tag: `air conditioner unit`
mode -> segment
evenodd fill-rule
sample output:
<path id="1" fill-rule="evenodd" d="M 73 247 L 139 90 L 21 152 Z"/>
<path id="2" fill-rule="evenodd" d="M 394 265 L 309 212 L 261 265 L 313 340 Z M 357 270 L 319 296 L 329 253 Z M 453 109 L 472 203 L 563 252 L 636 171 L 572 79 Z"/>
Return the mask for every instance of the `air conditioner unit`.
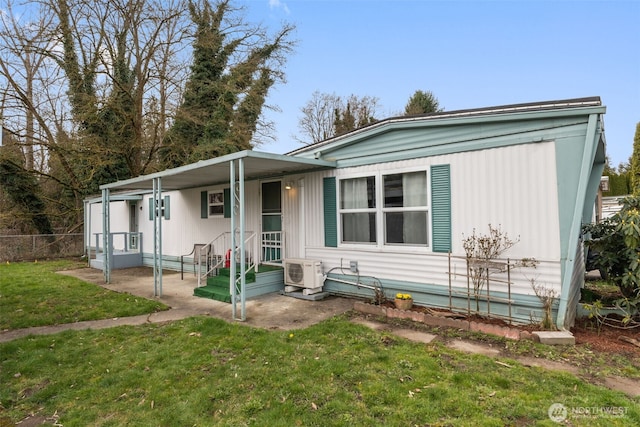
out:
<path id="1" fill-rule="evenodd" d="M 304 259 L 284 259 L 284 280 L 286 285 L 305 288 L 319 288 L 323 286 L 323 277 L 321 265 L 321 261 Z"/>

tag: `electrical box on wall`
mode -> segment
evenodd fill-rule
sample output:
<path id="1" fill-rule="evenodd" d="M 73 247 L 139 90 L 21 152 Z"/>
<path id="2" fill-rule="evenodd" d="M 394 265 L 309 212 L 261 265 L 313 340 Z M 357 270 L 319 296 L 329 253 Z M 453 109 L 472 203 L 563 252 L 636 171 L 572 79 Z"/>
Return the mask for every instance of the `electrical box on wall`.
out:
<path id="1" fill-rule="evenodd" d="M 354 273 L 357 273 L 358 271 L 358 261 L 350 261 L 350 271 Z"/>

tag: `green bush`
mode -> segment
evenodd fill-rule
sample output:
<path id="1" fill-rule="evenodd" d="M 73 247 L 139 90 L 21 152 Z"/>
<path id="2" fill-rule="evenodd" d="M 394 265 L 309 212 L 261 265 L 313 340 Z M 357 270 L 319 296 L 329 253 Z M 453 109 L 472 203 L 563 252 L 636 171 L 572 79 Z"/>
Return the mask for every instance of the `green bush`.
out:
<path id="1" fill-rule="evenodd" d="M 596 268 L 604 270 L 611 281 L 620 287 L 622 294 L 628 298 L 640 298 L 640 196 L 631 196 L 623 199 L 622 208 L 617 214 L 598 223 L 585 225 L 583 230 L 587 238 L 586 243 L 589 248 L 599 253 L 594 262 Z"/>

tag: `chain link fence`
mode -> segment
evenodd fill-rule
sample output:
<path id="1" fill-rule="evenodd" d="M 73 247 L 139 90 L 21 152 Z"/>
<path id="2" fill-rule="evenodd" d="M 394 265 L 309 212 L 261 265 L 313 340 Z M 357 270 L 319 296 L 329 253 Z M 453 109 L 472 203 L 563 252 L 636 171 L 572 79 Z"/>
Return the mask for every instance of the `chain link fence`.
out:
<path id="1" fill-rule="evenodd" d="M 41 259 L 79 257 L 84 255 L 84 241 L 82 233 L 67 234 L 23 235 L 0 235 L 0 262 L 8 262 L 27 261 Z"/>

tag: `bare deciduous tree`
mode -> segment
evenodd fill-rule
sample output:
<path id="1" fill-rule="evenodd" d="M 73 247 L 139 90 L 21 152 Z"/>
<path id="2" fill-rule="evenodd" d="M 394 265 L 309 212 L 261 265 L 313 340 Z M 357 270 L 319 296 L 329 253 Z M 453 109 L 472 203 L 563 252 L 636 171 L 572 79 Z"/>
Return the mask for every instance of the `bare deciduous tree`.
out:
<path id="1" fill-rule="evenodd" d="M 315 91 L 305 106 L 301 108 L 302 115 L 297 123 L 302 137 L 294 137 L 299 143 L 308 144 L 319 142 L 377 121 L 378 98 L 369 96 L 359 97 L 352 94 L 345 100 L 335 94 L 322 93 Z"/>
<path id="2" fill-rule="evenodd" d="M 196 31 L 188 10 L 190 0 L 42 0 L 13 8 L 12 0 L 0 0 L 0 72 L 3 127 L 21 151 L 24 162 L 16 165 L 35 174 L 49 202 L 47 209 L 50 215 L 60 215 L 56 222 L 70 229 L 82 222 L 83 198 L 97 191 L 100 184 L 158 170 L 158 151 L 175 119 L 178 106 L 182 104 L 185 86 L 191 73 L 192 54 Z M 283 81 L 282 64 L 289 50 L 283 49 L 255 70 L 256 81 L 261 83 L 241 94 L 237 105 L 247 123 L 238 129 L 245 139 L 257 134 L 268 135 L 270 125 L 261 121 L 260 110 L 249 107 L 264 99 L 266 83 Z M 230 65 L 236 64 L 240 57 L 265 48 L 264 29 L 244 24 L 242 16 L 232 15 L 225 22 L 224 32 L 239 41 L 238 55 Z M 213 9 L 231 1 L 198 0 L 199 4 L 210 4 Z"/>

